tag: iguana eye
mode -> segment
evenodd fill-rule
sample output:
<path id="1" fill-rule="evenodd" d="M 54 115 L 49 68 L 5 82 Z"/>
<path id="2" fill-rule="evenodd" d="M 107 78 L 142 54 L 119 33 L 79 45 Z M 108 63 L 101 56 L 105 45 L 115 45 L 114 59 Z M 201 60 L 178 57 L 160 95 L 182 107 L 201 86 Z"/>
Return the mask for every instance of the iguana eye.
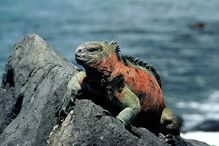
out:
<path id="1" fill-rule="evenodd" d="M 89 48 L 89 52 L 94 52 L 103 50 L 100 48 Z"/>

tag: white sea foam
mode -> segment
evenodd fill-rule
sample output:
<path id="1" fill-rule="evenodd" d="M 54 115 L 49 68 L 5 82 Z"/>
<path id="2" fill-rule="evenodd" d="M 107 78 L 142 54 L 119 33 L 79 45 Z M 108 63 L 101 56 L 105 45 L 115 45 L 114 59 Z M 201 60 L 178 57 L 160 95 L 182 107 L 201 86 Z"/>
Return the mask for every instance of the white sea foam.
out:
<path id="1" fill-rule="evenodd" d="M 218 141 L 219 136 L 219 132 L 207 132 L 197 131 L 195 132 L 181 133 L 181 136 L 184 138 L 189 139 L 193 139 L 204 142 L 211 145 L 215 146 L 219 146 L 219 139 Z"/>
<path id="2" fill-rule="evenodd" d="M 184 113 L 182 116 L 185 121 L 184 124 L 184 128 L 187 129 L 188 129 L 196 125 L 197 124 L 202 122 L 206 120 L 219 120 L 219 90 L 218 90 L 210 94 L 208 98 L 199 102 L 193 101 L 185 102 L 187 101 L 181 101 L 176 104 L 178 108 L 184 109 L 188 109 L 192 111 L 197 111 L 196 113 L 194 112 L 188 113 Z"/>

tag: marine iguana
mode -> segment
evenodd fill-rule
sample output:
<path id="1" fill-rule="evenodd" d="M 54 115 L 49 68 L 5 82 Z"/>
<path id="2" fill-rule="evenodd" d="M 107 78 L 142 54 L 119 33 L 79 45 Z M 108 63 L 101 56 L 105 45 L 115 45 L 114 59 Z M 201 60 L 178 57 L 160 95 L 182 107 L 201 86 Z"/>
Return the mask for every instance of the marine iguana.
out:
<path id="1" fill-rule="evenodd" d="M 162 86 L 159 74 L 152 66 L 140 60 L 130 56 L 123 56 L 119 54 L 120 48 L 118 44 L 114 41 L 110 43 L 102 41 L 95 41 L 91 42 L 86 42 L 81 44 L 76 50 L 75 57 L 78 64 L 84 66 L 85 72 L 81 71 L 72 77 L 68 85 L 68 92 L 66 92 L 65 98 L 69 98 L 70 94 L 74 94 L 70 100 L 65 99 L 66 101 L 60 114 L 61 119 L 69 112 L 69 108 L 73 102 L 75 96 L 79 90 L 84 90 L 95 94 L 102 98 L 106 98 L 111 103 L 121 109 L 116 118 L 123 122 L 127 126 L 133 123 L 147 128 L 153 132 L 158 133 L 178 135 L 179 133 L 179 127 L 176 116 L 165 106 L 162 90 Z"/>

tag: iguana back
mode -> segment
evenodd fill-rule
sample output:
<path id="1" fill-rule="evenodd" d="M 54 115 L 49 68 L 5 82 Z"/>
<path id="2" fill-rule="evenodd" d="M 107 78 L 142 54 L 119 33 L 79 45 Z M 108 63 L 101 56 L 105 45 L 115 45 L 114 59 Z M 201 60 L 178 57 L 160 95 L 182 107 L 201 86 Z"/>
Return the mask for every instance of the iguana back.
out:
<path id="1" fill-rule="evenodd" d="M 125 64 L 128 64 L 132 66 L 136 66 L 137 68 L 141 68 L 145 69 L 145 70 L 150 72 L 156 79 L 161 89 L 162 89 L 162 84 L 159 73 L 158 72 L 155 68 L 147 63 L 144 62 L 140 60 L 139 59 L 132 56 L 126 55 L 122 55 L 121 58 Z"/>

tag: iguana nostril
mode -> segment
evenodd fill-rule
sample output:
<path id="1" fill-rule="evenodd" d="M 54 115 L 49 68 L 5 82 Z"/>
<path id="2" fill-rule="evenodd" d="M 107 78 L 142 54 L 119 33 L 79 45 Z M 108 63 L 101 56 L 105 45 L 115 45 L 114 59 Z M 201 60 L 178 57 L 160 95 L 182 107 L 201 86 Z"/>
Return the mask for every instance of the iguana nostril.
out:
<path id="1" fill-rule="evenodd" d="M 79 52 L 79 53 L 83 51 L 80 49 L 76 51 Z"/>

